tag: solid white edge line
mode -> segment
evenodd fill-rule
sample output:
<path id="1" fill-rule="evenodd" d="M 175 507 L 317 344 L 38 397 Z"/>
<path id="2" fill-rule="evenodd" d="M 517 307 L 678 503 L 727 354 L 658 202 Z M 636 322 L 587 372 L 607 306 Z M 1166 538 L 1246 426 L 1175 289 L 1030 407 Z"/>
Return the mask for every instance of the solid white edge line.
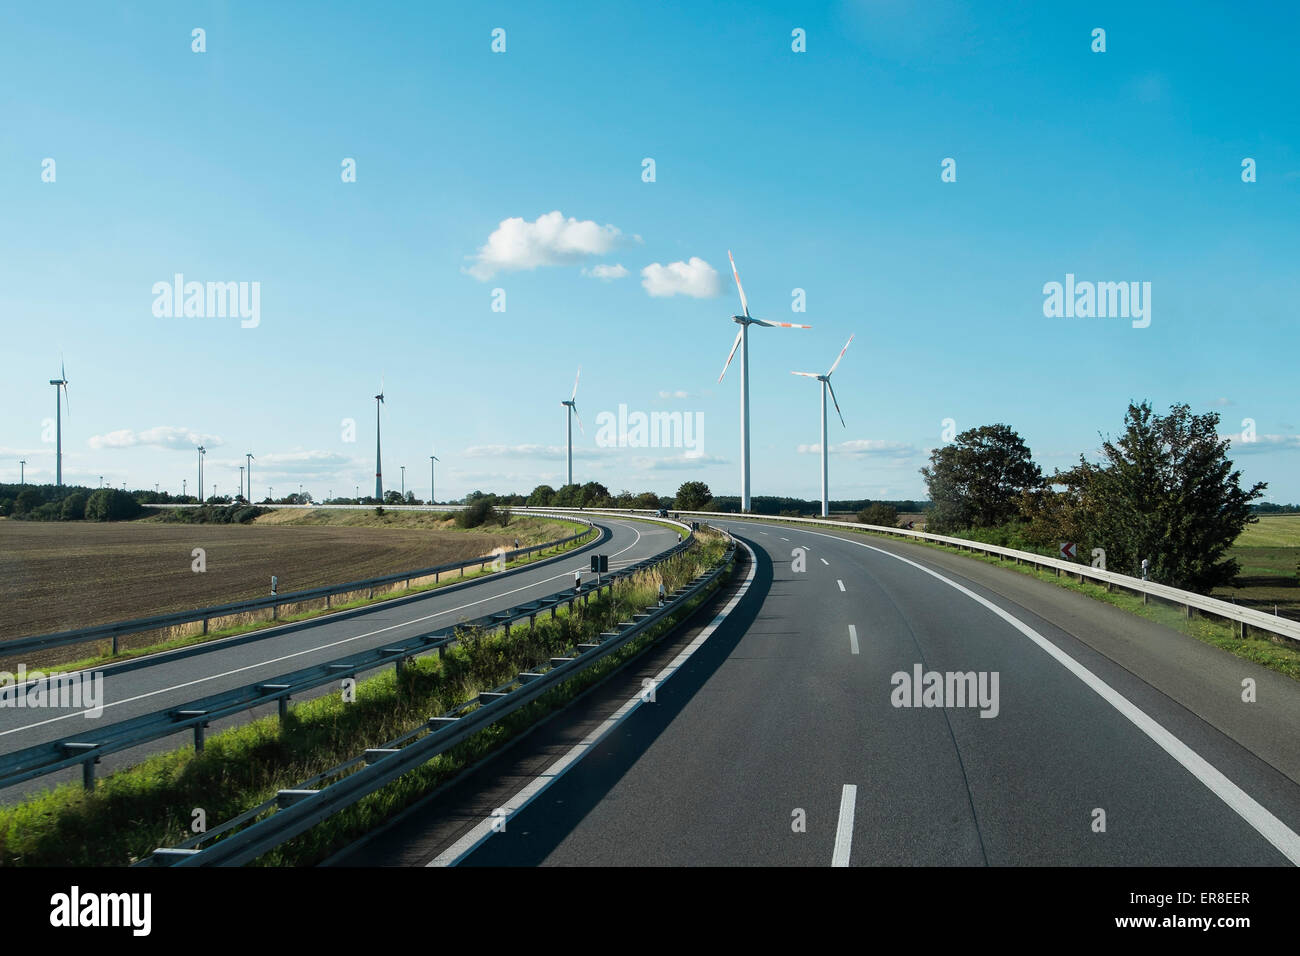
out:
<path id="1" fill-rule="evenodd" d="M 851 653 L 855 655 L 859 655 L 859 646 L 856 628 L 855 625 L 848 625 L 851 648 Z"/>
<path id="2" fill-rule="evenodd" d="M 843 787 L 831 867 L 848 867 L 850 860 L 857 786 L 846 783 Z"/>
<path id="3" fill-rule="evenodd" d="M 1269 811 L 1173 734 L 1083 665 L 1031 627 L 995 604 L 942 574 L 915 561 L 874 546 L 833 535 L 816 532 L 808 532 L 869 549 L 908 564 L 936 578 L 985 607 L 1019 631 L 1052 657 L 1137 727 L 1243 819 L 1294 865 L 1300 866 L 1300 837 Z"/>
<path id="4" fill-rule="evenodd" d="M 645 701 L 639 694 L 627 701 L 564 755 L 526 785 L 492 815 L 486 817 L 453 844 L 428 863 L 426 867 L 453 866 L 490 837 L 498 820 L 506 821 L 525 807 L 587 754 L 619 723 Z M 755 577 L 756 557 L 748 545 L 737 539 L 749 554 L 749 570 L 739 590 L 692 642 L 679 653 L 654 679 L 654 686 L 658 687 L 675 673 L 680 667 L 717 629 L 746 595 Z"/>

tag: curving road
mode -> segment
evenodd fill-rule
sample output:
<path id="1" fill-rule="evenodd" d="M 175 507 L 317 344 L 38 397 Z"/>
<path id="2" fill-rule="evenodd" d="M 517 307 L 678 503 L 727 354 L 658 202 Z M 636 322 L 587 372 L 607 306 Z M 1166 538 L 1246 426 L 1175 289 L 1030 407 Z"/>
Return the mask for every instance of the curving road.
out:
<path id="1" fill-rule="evenodd" d="M 1295 681 L 1068 590 L 964 557 L 889 539 L 748 521 L 720 521 L 753 549 L 752 579 L 731 611 L 701 643 L 698 625 L 460 783 L 334 862 L 345 865 L 1281 865 L 1300 863 L 1300 690 Z M 985 702 L 948 698 L 904 694 L 899 676 L 917 670 L 984 676 Z M 694 653 L 656 687 L 654 703 L 634 701 L 644 685 L 694 640 Z M 494 833 L 488 816 L 496 806 L 511 810 Z"/>
<path id="2" fill-rule="evenodd" d="M 657 554 L 677 543 L 677 531 L 658 523 L 600 516 L 595 522 L 612 530 L 612 538 L 597 548 L 589 545 L 551 562 L 496 577 L 487 577 L 415 598 L 382 603 L 346 617 L 327 617 L 313 623 L 268 630 L 255 641 L 228 639 L 104 668 L 104 714 L 88 719 L 82 710 L 54 709 L 30 710 L 0 705 L 0 754 L 83 731 L 90 738 L 97 721 L 113 722 L 183 704 L 191 700 L 390 643 L 541 598 L 572 586 L 574 569 L 588 570 L 590 553 L 608 554 L 612 571 Z M 186 730 L 175 736 L 102 758 L 98 775 L 135 763 L 148 754 L 173 749 L 193 739 Z M 26 793 L 68 780 L 81 780 L 79 767 L 0 790 L 0 800 L 12 801 Z M 211 723 L 209 734 L 276 710 L 271 706 Z"/>

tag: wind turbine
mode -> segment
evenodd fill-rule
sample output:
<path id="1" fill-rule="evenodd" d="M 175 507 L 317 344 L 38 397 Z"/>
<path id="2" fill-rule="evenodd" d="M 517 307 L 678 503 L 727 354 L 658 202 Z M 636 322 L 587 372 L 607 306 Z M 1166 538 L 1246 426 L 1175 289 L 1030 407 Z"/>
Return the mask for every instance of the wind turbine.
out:
<path id="1" fill-rule="evenodd" d="M 62 357 L 60 378 L 56 380 L 49 380 L 49 384 L 56 386 L 56 487 L 62 486 L 61 467 L 62 460 L 61 443 L 61 415 L 63 404 L 67 403 L 70 414 L 70 403 L 68 399 L 66 373 Z M 62 388 L 62 404 L 60 400 L 59 388 Z"/>
<path id="2" fill-rule="evenodd" d="M 845 354 L 854 337 L 852 333 L 828 372 L 823 375 L 805 372 L 793 372 L 791 374 L 817 379 L 821 384 L 821 517 L 828 517 L 828 488 L 827 484 L 828 462 L 827 428 L 826 423 L 826 395 L 829 390 L 837 412 L 841 420 L 842 427 L 846 427 L 829 379 Z"/>
<path id="3" fill-rule="evenodd" d="M 383 379 L 381 374 L 381 391 L 374 397 L 376 401 L 376 468 L 375 499 L 382 504 L 382 477 L 380 443 L 380 405 L 384 402 Z"/>
<path id="4" fill-rule="evenodd" d="M 246 453 L 247 467 L 247 474 L 248 500 L 251 504 L 252 498 L 252 480 L 251 461 L 256 459 L 251 453 Z M 242 480 L 241 481 L 241 494 L 243 489 Z"/>
<path id="5" fill-rule="evenodd" d="M 436 504 L 436 496 L 434 492 L 435 487 L 434 478 L 434 462 L 441 460 L 432 454 L 430 455 L 431 467 L 431 489 L 430 504 Z"/>
<path id="6" fill-rule="evenodd" d="M 718 381 L 720 384 L 737 350 L 741 349 L 741 512 L 749 512 L 751 503 L 750 488 L 748 349 L 748 326 L 754 326 L 808 329 L 812 326 L 752 318 L 749 314 L 746 297 L 730 249 L 728 253 L 742 306 L 743 315 L 733 315 L 732 320 L 741 326 Z"/>
<path id="7" fill-rule="evenodd" d="M 585 430 L 576 409 L 576 394 L 578 387 L 580 372 L 580 366 L 577 372 L 570 400 L 562 401 L 562 405 L 567 406 L 569 411 L 566 413 L 567 421 L 567 485 L 573 485 L 572 464 L 572 426 L 573 418 L 577 417 L 580 430 L 585 438 Z"/>
<path id="8" fill-rule="evenodd" d="M 202 493 L 203 489 L 203 463 L 206 452 L 206 448 L 201 445 L 196 447 L 199 454 L 198 483 L 197 489 L 198 503 L 202 505 L 203 501 Z"/>

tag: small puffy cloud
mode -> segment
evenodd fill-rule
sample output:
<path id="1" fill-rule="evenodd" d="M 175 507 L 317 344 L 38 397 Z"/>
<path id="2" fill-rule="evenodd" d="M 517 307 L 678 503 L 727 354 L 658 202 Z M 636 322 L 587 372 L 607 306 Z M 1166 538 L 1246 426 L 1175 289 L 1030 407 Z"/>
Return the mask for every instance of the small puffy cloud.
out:
<path id="1" fill-rule="evenodd" d="M 190 450 L 199 445 L 218 447 L 225 442 L 218 436 L 200 433 L 180 426 L 158 426 L 138 433 L 130 429 L 121 429 L 101 435 L 92 436 L 88 441 L 90 447 L 97 449 L 126 448 L 140 446 L 153 446 L 176 450 Z"/>
<path id="2" fill-rule="evenodd" d="M 685 399 L 689 397 L 689 393 L 685 390 L 678 389 L 673 391 L 661 390 L 658 393 L 658 397 L 662 399 Z"/>
<path id="3" fill-rule="evenodd" d="M 1272 451 L 1300 451 L 1300 435 L 1290 434 L 1258 434 L 1253 441 L 1246 441 L 1241 433 L 1231 433 L 1218 435 L 1220 440 L 1230 441 L 1229 457 L 1242 454 L 1257 454 Z"/>
<path id="4" fill-rule="evenodd" d="M 907 443 L 867 439 L 847 440 L 839 444 L 830 446 L 830 453 L 864 457 L 868 456 L 890 458 L 909 458 L 919 453 L 919 449 Z M 821 443 L 797 445 L 798 454 L 821 454 Z"/>
<path id="5" fill-rule="evenodd" d="M 557 445 L 529 444 L 506 445 L 502 444 L 468 446 L 462 453 L 463 458 L 547 458 L 566 455 L 566 447 Z M 599 454 L 589 449 L 574 446 L 573 453 L 575 458 L 595 458 Z"/>
<path id="6" fill-rule="evenodd" d="M 697 298 L 709 298 L 721 295 L 721 284 L 718 273 L 710 264 L 698 257 L 691 257 L 688 262 L 678 261 L 663 265 L 657 262 L 647 266 L 641 272 L 643 288 L 653 297 L 668 297 L 679 294 Z"/>
<path id="7" fill-rule="evenodd" d="M 611 224 L 602 226 L 591 220 L 580 221 L 572 217 L 566 218 L 556 209 L 529 222 L 518 216 L 501 221 L 474 257 L 476 261 L 465 272 L 478 279 L 487 280 L 500 271 L 532 270 L 541 266 L 576 264 L 590 257 L 606 255 L 619 243 L 622 232 Z"/>
<path id="8" fill-rule="evenodd" d="M 682 454 L 655 458 L 645 457 L 639 457 L 634 460 L 634 466 L 643 470 L 654 471 L 668 471 L 690 470 L 709 465 L 720 465 L 728 463 L 726 459 L 693 451 L 687 451 Z"/>
<path id="9" fill-rule="evenodd" d="M 1211 407 L 1228 407 L 1233 405 L 1236 403 L 1225 397 L 1220 397 L 1213 400 L 1208 403 Z"/>
<path id="10" fill-rule="evenodd" d="M 604 264 L 600 264 L 588 269 L 584 267 L 582 270 L 582 275 L 608 281 L 625 277 L 629 274 L 628 270 L 621 264 L 610 265 Z"/>

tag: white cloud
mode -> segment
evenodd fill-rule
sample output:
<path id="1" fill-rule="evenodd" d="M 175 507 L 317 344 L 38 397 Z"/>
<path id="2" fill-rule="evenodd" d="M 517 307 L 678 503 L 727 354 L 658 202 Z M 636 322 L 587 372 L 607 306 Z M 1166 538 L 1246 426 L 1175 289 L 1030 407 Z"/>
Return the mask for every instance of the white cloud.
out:
<path id="1" fill-rule="evenodd" d="M 918 454 L 920 450 L 908 443 L 861 439 L 846 441 L 837 445 L 831 444 L 830 453 L 857 456 L 869 456 L 895 458 L 908 458 Z M 821 454 L 821 443 L 797 445 L 798 454 Z"/>
<path id="2" fill-rule="evenodd" d="M 1228 452 L 1229 457 L 1240 454 L 1252 454 L 1282 450 L 1300 450 L 1300 435 L 1288 434 L 1258 434 L 1253 441 L 1245 441 L 1242 434 L 1238 433 L 1222 434 L 1218 436 L 1220 440 L 1227 440 L 1231 443 Z"/>
<path id="3" fill-rule="evenodd" d="M 727 459 L 691 451 L 679 455 L 656 458 L 639 457 L 634 460 L 634 467 L 650 471 L 677 470 L 688 470 L 697 469 L 703 466 L 728 464 Z"/>
<path id="4" fill-rule="evenodd" d="M 467 447 L 462 453 L 463 458 L 546 458 L 566 455 L 566 447 L 559 445 L 525 444 L 511 445 L 493 444 Z M 601 453 L 575 445 L 573 452 L 574 458 L 597 458 Z"/>
<path id="5" fill-rule="evenodd" d="M 465 271 L 476 279 L 487 280 L 500 271 L 532 270 L 540 266 L 576 264 L 589 257 L 608 254 L 619 242 L 622 232 L 612 225 L 602 226 L 591 220 L 580 221 L 570 216 L 567 220 L 559 210 L 539 216 L 533 223 L 518 217 L 503 220 L 474 257 L 477 261 Z"/>
<path id="6" fill-rule="evenodd" d="M 662 399 L 685 399 L 689 397 L 689 393 L 685 390 L 678 389 L 673 391 L 661 390 L 658 393 L 658 397 Z"/>
<path id="7" fill-rule="evenodd" d="M 717 271 L 703 259 L 692 257 L 687 262 L 679 261 L 670 263 L 666 266 L 657 262 L 645 267 L 641 272 L 643 288 L 653 297 L 667 297 L 679 294 L 697 298 L 715 297 L 721 294 L 721 284 Z"/>
<path id="8" fill-rule="evenodd" d="M 582 270 L 582 275 L 608 281 L 625 277 L 629 274 L 627 269 L 621 264 L 610 265 L 600 264 L 588 269 L 584 267 Z"/>
<path id="9" fill-rule="evenodd" d="M 216 447 L 225 443 L 219 436 L 200 433 L 180 426 L 158 426 L 138 433 L 130 429 L 121 429 L 102 435 L 92 436 L 87 442 L 94 449 L 125 448 L 139 446 L 153 446 L 176 450 L 191 450 L 199 444 Z"/>

